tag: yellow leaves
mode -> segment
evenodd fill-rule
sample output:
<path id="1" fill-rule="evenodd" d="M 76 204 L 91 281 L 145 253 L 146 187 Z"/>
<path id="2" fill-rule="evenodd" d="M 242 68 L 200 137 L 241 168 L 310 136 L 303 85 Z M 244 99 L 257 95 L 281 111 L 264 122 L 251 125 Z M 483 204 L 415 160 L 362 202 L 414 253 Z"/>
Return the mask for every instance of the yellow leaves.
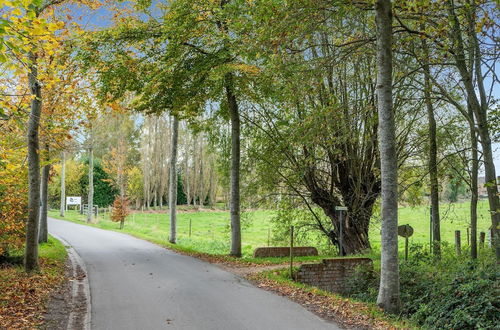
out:
<path id="1" fill-rule="evenodd" d="M 18 16 L 22 15 L 22 13 L 21 9 L 17 8 L 15 8 L 15 9 L 11 12 L 13 16 L 14 15 Z"/>

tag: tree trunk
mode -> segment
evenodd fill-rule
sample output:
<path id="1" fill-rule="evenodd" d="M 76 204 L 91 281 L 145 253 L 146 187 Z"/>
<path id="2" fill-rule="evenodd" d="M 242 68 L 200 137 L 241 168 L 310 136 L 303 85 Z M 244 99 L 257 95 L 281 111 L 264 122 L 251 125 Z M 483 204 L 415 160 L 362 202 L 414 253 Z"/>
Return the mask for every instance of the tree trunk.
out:
<path id="1" fill-rule="evenodd" d="M 93 148 L 92 145 L 89 149 L 89 164 L 88 175 L 89 179 L 88 192 L 88 204 L 87 219 L 87 223 L 92 223 L 93 221 L 93 200 L 94 194 L 93 173 Z"/>
<path id="2" fill-rule="evenodd" d="M 175 244 L 176 242 L 176 214 L 177 192 L 177 172 L 176 168 L 177 158 L 178 136 L 178 130 L 179 124 L 178 120 L 175 115 L 173 119 L 172 134 L 171 150 L 170 161 L 170 173 L 169 196 L 169 201 L 170 223 L 170 235 L 169 242 Z"/>
<path id="3" fill-rule="evenodd" d="M 241 257 L 241 235 L 240 212 L 240 117 L 237 100 L 233 88 L 233 76 L 231 73 L 227 73 L 225 77 L 225 87 L 227 100 L 230 114 L 231 126 L 231 166 L 230 203 L 231 225 L 231 250 L 230 255 L 237 257 Z"/>
<path id="4" fill-rule="evenodd" d="M 203 158 L 203 138 L 200 134 L 200 147 L 199 152 L 200 158 L 199 179 L 199 208 L 203 207 L 204 203 L 204 185 Z"/>
<path id="5" fill-rule="evenodd" d="M 381 164 L 382 200 L 381 206 L 382 224 L 381 259 L 381 276 L 377 304 L 385 311 L 391 313 L 398 313 L 401 306 L 400 300 L 399 277 L 398 244 L 398 235 L 397 231 L 398 221 L 398 174 L 397 151 L 395 128 L 395 120 L 393 111 L 392 86 L 392 5 L 390 0 L 377 0 L 375 5 L 376 13 L 377 37 L 377 100 L 379 119 L 379 144 Z"/>
<path id="6" fill-rule="evenodd" d="M 60 206 L 60 216 L 63 217 L 65 216 L 65 197 L 66 199 L 65 190 L 65 161 L 66 163 L 65 156 L 65 151 L 62 152 L 61 165 L 61 187 Z"/>
<path id="7" fill-rule="evenodd" d="M 422 40 L 422 48 L 424 52 L 424 64 L 423 68 L 424 72 L 424 95 L 428 119 L 429 144 L 428 165 L 428 169 L 430 177 L 430 191 L 431 213 L 433 237 L 433 251 L 436 256 L 440 256 L 440 243 L 441 239 L 440 232 L 439 194 L 438 170 L 437 161 L 437 128 L 431 96 L 430 70 L 428 61 L 429 55 L 428 48 L 425 40 Z"/>
<path id="8" fill-rule="evenodd" d="M 188 138 L 186 135 L 185 155 L 184 164 L 185 162 L 184 179 L 184 184 L 186 195 L 186 205 L 190 205 L 191 196 L 190 191 L 189 166 L 188 162 L 189 152 L 189 143 Z"/>
<path id="9" fill-rule="evenodd" d="M 496 256 L 497 262 L 500 262 L 500 243 L 498 226 L 500 221 L 500 202 L 498 194 L 498 189 L 490 135 L 487 116 L 488 108 L 482 70 L 481 54 L 478 43 L 475 29 L 469 28 L 469 39 L 473 43 L 474 53 L 473 59 L 474 67 L 468 68 L 466 60 L 464 45 L 460 23 L 458 17 L 455 12 L 455 5 L 452 0 L 447 3 L 452 24 L 452 30 L 450 36 L 456 46 L 454 54 L 455 64 L 459 72 L 466 91 L 468 105 L 470 106 L 475 116 L 482 149 L 485 172 L 485 184 L 487 189 L 492 225 L 492 237 L 493 245 L 496 251 Z M 469 25 L 474 25 L 475 12 L 469 13 Z M 474 85 L 472 73 L 473 71 L 476 77 L 475 81 L 479 94 L 479 100 Z M 470 10 L 475 10 L 475 6 L 470 6 Z"/>
<path id="10" fill-rule="evenodd" d="M 31 272 L 38 269 L 38 236 L 40 209 L 40 170 L 39 147 L 39 126 L 42 108 L 41 87 L 38 80 L 37 57 L 34 53 L 30 53 L 29 58 L 31 62 L 28 78 L 30 91 L 32 96 L 30 114 L 28 124 L 28 175 L 29 185 L 28 208 L 28 217 L 26 225 L 26 239 L 24 260 L 25 272 Z"/>
<path id="11" fill-rule="evenodd" d="M 42 173 L 41 184 L 41 209 L 40 218 L 39 239 L 39 243 L 46 243 L 48 240 L 48 226 L 47 222 L 48 206 L 48 186 L 49 174 L 51 166 L 52 165 L 48 164 L 43 167 Z"/>
<path id="12" fill-rule="evenodd" d="M 477 137 L 473 120 L 470 126 L 471 148 L 472 149 L 471 156 L 472 167 L 471 168 L 471 190 L 470 213 L 471 221 L 470 225 L 471 231 L 470 243 L 471 247 L 471 259 L 477 259 L 477 215 L 478 193 L 478 173 L 479 169 L 478 148 L 478 144 Z M 473 113 L 471 108 L 469 106 L 469 114 L 470 118 L 474 119 Z"/>

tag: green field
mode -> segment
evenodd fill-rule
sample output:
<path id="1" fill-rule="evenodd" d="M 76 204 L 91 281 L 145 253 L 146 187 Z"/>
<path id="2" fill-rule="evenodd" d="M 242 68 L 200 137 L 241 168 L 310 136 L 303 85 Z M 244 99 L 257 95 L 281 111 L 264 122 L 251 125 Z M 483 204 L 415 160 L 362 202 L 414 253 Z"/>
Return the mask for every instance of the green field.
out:
<path id="1" fill-rule="evenodd" d="M 198 211 L 181 209 L 178 215 L 178 244 L 186 249 L 213 254 L 225 254 L 229 252 L 230 231 L 229 220 L 230 216 L 228 211 L 218 211 L 206 210 Z M 169 217 L 165 210 L 156 212 L 141 212 L 129 214 L 123 231 L 157 243 L 164 244 L 168 241 L 169 229 Z M 242 216 L 243 221 L 242 238 L 243 252 L 246 257 L 250 257 L 255 248 L 261 246 L 267 246 L 269 232 L 272 228 L 270 220 L 274 215 L 274 211 L 262 210 L 244 212 Z M 462 245 L 467 245 L 467 228 L 469 224 L 469 203 L 456 203 L 454 204 L 442 204 L 440 210 L 442 218 L 441 230 L 442 240 L 453 244 L 455 230 L 462 230 Z M 425 244 L 429 242 L 429 207 L 422 206 L 413 208 L 407 207 L 399 208 L 399 224 L 410 224 L 415 230 L 414 234 L 410 239 L 410 244 L 420 243 Z M 490 225 L 487 201 L 480 201 L 479 208 L 478 231 L 486 231 Z M 95 226 L 105 229 L 118 230 L 119 224 L 111 222 L 107 213 L 101 213 L 98 218 L 99 222 Z M 373 221 L 370 233 L 370 241 L 376 251 L 380 244 L 380 223 Z M 67 211 L 65 219 L 77 222 L 83 222 L 86 217 L 75 211 Z M 50 211 L 49 216 L 60 219 L 58 211 Z M 405 242 L 400 238 L 400 246 L 402 251 Z M 191 222 L 191 236 L 189 233 Z"/>

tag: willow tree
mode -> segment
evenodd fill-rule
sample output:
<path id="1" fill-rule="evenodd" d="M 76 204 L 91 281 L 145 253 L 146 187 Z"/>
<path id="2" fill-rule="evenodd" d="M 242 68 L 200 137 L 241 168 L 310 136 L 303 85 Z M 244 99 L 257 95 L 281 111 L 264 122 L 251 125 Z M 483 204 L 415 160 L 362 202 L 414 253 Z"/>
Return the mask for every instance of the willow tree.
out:
<path id="1" fill-rule="evenodd" d="M 340 237 L 340 218 L 335 210 L 336 206 L 347 206 L 348 210 L 343 227 L 343 253 L 354 254 L 370 248 L 368 233 L 375 204 L 381 191 L 380 162 L 378 147 L 375 55 L 373 51 L 373 12 L 350 6 L 339 6 L 325 1 L 296 3 L 270 1 L 252 11 L 254 15 L 241 34 L 246 34 L 252 48 L 256 48 L 253 60 L 262 70 L 253 90 L 253 98 L 243 105 L 249 109 L 243 117 L 249 126 L 245 137 L 251 140 L 253 166 L 260 186 L 266 185 L 267 191 L 282 191 L 281 198 L 295 199 L 292 209 L 301 205 L 310 210 L 311 217 L 303 227 L 321 231 L 335 245 Z M 400 163 L 407 157 L 410 129 L 420 111 L 420 105 L 411 101 L 406 86 L 407 80 L 399 68 L 398 73 L 404 77 L 395 83 L 396 94 L 403 96 L 395 106 L 398 124 L 398 149 Z"/>

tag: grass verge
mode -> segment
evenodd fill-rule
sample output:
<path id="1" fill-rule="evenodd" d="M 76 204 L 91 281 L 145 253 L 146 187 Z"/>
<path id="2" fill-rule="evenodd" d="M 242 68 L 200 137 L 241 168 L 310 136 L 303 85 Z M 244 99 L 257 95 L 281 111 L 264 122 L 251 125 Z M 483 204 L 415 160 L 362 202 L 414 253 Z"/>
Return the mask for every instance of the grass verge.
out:
<path id="1" fill-rule="evenodd" d="M 47 303 L 53 290 L 59 286 L 64 280 L 64 274 L 65 262 L 67 254 L 64 245 L 53 237 L 49 237 L 49 242 L 40 245 L 39 255 L 40 271 L 36 273 L 29 275 L 25 273 L 21 264 L 17 263 L 6 263 L 0 264 L 0 328 L 5 329 L 30 329 L 39 327 L 43 322 L 44 315 Z M 18 258 L 12 258 L 12 260 L 22 260 L 20 250 Z"/>

